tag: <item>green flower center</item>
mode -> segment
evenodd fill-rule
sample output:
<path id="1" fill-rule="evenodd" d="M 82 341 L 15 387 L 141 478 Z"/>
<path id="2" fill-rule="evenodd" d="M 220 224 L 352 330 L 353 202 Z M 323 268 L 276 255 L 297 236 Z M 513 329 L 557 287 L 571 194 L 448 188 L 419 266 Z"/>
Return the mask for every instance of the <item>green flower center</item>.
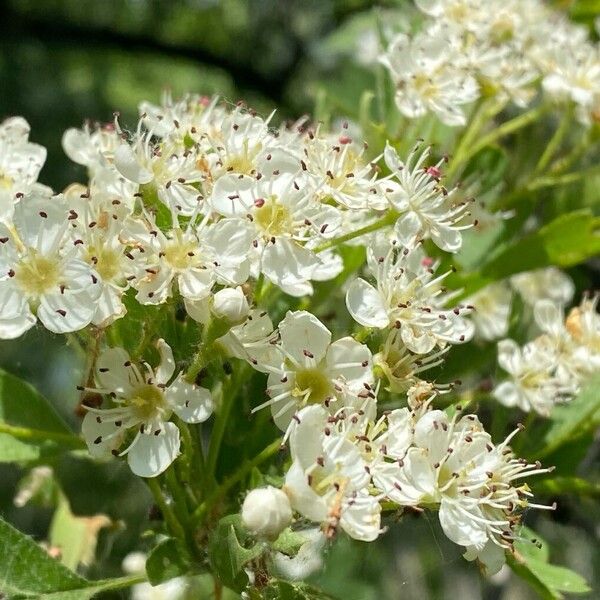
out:
<path id="1" fill-rule="evenodd" d="M 164 420 L 169 418 L 171 411 L 166 401 L 164 394 L 158 387 L 148 384 L 143 384 L 134 390 L 132 396 L 128 399 L 127 404 L 133 408 L 136 416 L 143 421 L 147 421 L 157 418 Z"/>
<path id="2" fill-rule="evenodd" d="M 294 397 L 307 397 L 307 404 L 321 404 L 328 398 L 333 396 L 333 387 L 330 381 L 321 370 L 317 368 L 301 369 L 295 374 L 295 386 L 293 392 Z"/>

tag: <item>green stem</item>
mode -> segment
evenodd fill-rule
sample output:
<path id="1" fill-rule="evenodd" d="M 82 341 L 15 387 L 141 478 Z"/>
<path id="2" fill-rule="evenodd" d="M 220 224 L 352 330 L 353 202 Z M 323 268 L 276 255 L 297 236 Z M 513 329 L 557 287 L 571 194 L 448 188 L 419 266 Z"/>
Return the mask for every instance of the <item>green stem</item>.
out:
<path id="1" fill-rule="evenodd" d="M 525 127 L 539 118 L 548 108 L 547 106 L 542 104 L 504 123 L 490 132 L 490 133 L 480 138 L 478 142 L 472 146 L 468 154 L 469 158 L 484 148 L 492 144 L 500 139 Z"/>
<path id="2" fill-rule="evenodd" d="M 216 471 L 216 467 L 222 441 L 233 403 L 236 394 L 234 393 L 235 385 L 239 379 L 241 372 L 245 370 L 245 365 L 240 365 L 238 372 L 226 379 L 221 389 L 221 404 L 217 413 L 214 425 L 211 433 L 210 442 L 207 459 L 206 471 L 210 478 L 214 478 Z"/>
<path id="3" fill-rule="evenodd" d="M 271 443 L 252 459 L 243 464 L 236 472 L 229 477 L 225 479 L 223 483 L 209 495 L 206 499 L 196 510 L 192 515 L 192 524 L 197 525 L 220 498 L 247 475 L 253 468 L 261 464 L 279 451 L 281 447 L 281 440 L 278 438 Z"/>
<path id="4" fill-rule="evenodd" d="M 314 251 L 318 253 L 364 235 L 374 232 L 391 225 L 395 223 L 399 216 L 399 215 L 395 210 L 391 210 L 384 216 L 378 220 L 366 226 L 354 231 L 332 239 L 316 247 Z"/>
<path id="5" fill-rule="evenodd" d="M 172 508 L 164 497 L 162 490 L 156 478 L 149 478 L 145 480 L 153 496 L 155 501 L 161 512 L 165 520 L 167 527 L 172 535 L 182 540 L 186 540 L 186 534 L 181 524 L 177 518 Z"/>
<path id="6" fill-rule="evenodd" d="M 539 160 L 533 173 L 538 174 L 545 170 L 552 159 L 555 155 L 568 131 L 571 122 L 572 112 L 571 105 L 565 111 L 559 124 Z"/>
<path id="7" fill-rule="evenodd" d="M 9 434 L 18 439 L 26 441 L 41 442 L 50 441 L 65 445 L 75 449 L 86 448 L 84 440 L 73 434 L 39 430 L 30 428 L 15 426 L 0 422 L 0 433 Z"/>
<path id="8" fill-rule="evenodd" d="M 480 102 L 469 120 L 469 124 L 464 131 L 458 143 L 447 170 L 446 175 L 448 179 L 452 178 L 459 170 L 460 167 L 467 161 L 470 156 L 470 149 L 482 128 L 488 120 L 494 117 L 504 105 L 505 103 L 500 104 L 497 100 L 493 102 L 489 99 Z"/>

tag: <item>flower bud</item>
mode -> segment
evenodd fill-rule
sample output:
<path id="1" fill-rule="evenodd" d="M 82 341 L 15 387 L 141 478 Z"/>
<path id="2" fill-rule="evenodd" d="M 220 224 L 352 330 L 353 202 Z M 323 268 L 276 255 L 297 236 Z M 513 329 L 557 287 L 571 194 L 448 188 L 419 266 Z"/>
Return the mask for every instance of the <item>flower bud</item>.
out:
<path id="1" fill-rule="evenodd" d="M 250 490 L 244 501 L 242 508 L 242 520 L 245 527 L 255 535 L 275 540 L 283 530 L 290 524 L 292 517 L 292 512 L 289 500 L 286 494 L 281 490 L 271 486 Z"/>
<path id="2" fill-rule="evenodd" d="M 249 305 L 241 287 L 233 288 L 225 288 L 215 293 L 213 300 L 213 312 L 217 317 L 224 318 L 235 324 L 240 323 L 247 315 L 249 311 Z"/>

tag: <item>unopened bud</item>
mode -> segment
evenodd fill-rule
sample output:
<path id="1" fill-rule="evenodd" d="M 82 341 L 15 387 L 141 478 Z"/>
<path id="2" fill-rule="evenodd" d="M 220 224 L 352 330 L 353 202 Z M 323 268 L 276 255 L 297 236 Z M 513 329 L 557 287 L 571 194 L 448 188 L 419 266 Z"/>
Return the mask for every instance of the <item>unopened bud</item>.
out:
<path id="1" fill-rule="evenodd" d="M 218 317 L 227 319 L 231 323 L 236 324 L 242 322 L 249 312 L 249 305 L 241 287 L 233 288 L 225 288 L 219 291 L 214 295 L 213 304 L 213 312 Z"/>
<path id="2" fill-rule="evenodd" d="M 288 496 L 282 491 L 272 486 L 251 490 L 244 500 L 242 508 L 242 520 L 245 527 L 255 535 L 275 540 L 290 523 L 292 518 L 292 512 Z"/>

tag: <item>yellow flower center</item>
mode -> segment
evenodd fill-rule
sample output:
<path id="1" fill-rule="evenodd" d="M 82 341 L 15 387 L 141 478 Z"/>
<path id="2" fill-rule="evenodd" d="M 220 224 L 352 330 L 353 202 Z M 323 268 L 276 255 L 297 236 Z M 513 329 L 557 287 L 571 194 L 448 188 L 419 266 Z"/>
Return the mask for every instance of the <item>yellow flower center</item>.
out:
<path id="1" fill-rule="evenodd" d="M 171 413 L 163 393 L 158 387 L 148 384 L 143 384 L 134 390 L 134 392 L 127 402 L 134 410 L 135 414 L 140 420 L 145 421 L 151 420 L 157 418 L 164 420 L 168 419 Z"/>
<path id="2" fill-rule="evenodd" d="M 110 281 L 116 278 L 121 273 L 120 266 L 120 253 L 108 248 L 90 248 L 88 252 L 89 257 L 88 261 L 95 269 L 104 281 Z"/>
<path id="3" fill-rule="evenodd" d="M 33 296 L 40 296 L 59 285 L 60 281 L 60 272 L 58 266 L 58 260 L 51 260 L 42 256 L 32 253 L 21 261 L 15 269 L 15 279 L 20 288 L 25 292 Z"/>
<path id="4" fill-rule="evenodd" d="M 333 388 L 329 379 L 317 368 L 300 369 L 295 376 L 295 386 L 293 392 L 294 397 L 307 397 L 307 404 L 320 404 L 328 398 L 333 396 Z"/>
<path id="5" fill-rule="evenodd" d="M 9 176 L 1 171 L 0 172 L 0 189 L 3 189 L 7 190 L 11 188 L 13 184 L 13 179 Z"/>
<path id="6" fill-rule="evenodd" d="M 289 210 L 274 197 L 264 200 L 264 204 L 256 209 L 254 218 L 259 227 L 263 230 L 266 235 L 271 236 L 278 236 L 291 231 L 292 227 L 292 218 Z"/>
<path id="7" fill-rule="evenodd" d="M 196 244 L 190 241 L 178 240 L 173 240 L 167 244 L 164 253 L 165 260 L 173 269 L 184 270 L 193 266 L 194 262 L 198 260 L 198 250 Z"/>

